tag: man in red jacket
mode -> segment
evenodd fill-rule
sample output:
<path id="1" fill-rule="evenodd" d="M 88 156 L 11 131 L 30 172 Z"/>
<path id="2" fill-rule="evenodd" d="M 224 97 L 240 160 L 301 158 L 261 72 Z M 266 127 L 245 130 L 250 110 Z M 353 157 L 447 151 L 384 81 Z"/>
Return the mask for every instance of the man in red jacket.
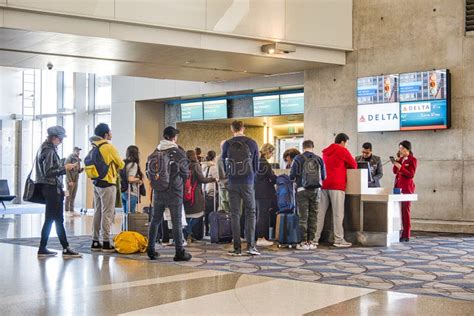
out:
<path id="1" fill-rule="evenodd" d="M 332 205 L 334 232 L 335 240 L 334 247 L 345 248 L 350 247 L 352 244 L 344 240 L 343 220 L 344 216 L 344 209 L 347 169 L 357 169 L 357 164 L 353 157 L 346 147 L 350 137 L 343 133 L 339 133 L 335 138 L 335 142 L 323 150 L 323 158 L 326 169 L 327 176 L 322 185 L 320 208 L 317 217 L 317 228 L 314 242 L 318 243 L 323 229 L 327 208 Z"/>

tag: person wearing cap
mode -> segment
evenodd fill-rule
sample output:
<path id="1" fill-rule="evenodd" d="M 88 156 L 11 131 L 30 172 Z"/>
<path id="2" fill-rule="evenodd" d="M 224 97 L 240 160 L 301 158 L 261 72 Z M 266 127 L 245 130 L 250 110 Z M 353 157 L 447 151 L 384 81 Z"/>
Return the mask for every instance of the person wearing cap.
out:
<path id="1" fill-rule="evenodd" d="M 70 154 L 66 160 L 66 163 L 76 164 L 76 167 L 66 172 L 66 183 L 67 189 L 65 210 L 66 216 L 74 216 L 74 203 L 78 188 L 79 174 L 83 172 L 84 168 L 81 168 L 81 162 L 80 153 L 82 149 L 76 146 L 72 154 Z"/>
<path id="2" fill-rule="evenodd" d="M 77 165 L 72 163 L 62 163 L 58 153 L 57 147 L 61 144 L 66 135 L 64 128 L 60 126 L 52 126 L 47 129 L 48 136 L 39 149 L 35 160 L 36 184 L 41 186 L 42 194 L 45 200 L 45 221 L 41 233 L 41 238 L 38 253 L 38 257 L 45 257 L 58 255 L 57 253 L 46 248 L 53 222 L 55 224 L 58 237 L 63 248 L 62 253 L 63 257 L 81 257 L 81 255 L 69 247 L 64 226 L 63 208 L 64 194 L 62 181 L 62 177 L 67 172 L 77 167 Z"/>
<path id="3" fill-rule="evenodd" d="M 184 187 L 184 183 L 189 174 L 189 162 L 183 149 L 176 144 L 178 138 L 179 130 L 171 126 L 164 128 L 163 134 L 163 138 L 155 151 L 150 157 L 156 155 L 154 159 L 159 159 L 158 156 L 164 154 L 169 158 L 169 183 L 166 183 L 167 189 L 160 187 L 154 187 L 152 180 L 153 196 L 153 213 L 149 228 L 149 234 L 147 252 L 148 256 L 151 260 L 155 260 L 160 255 L 154 250 L 158 232 L 158 228 L 162 221 L 165 208 L 169 208 L 171 216 L 173 240 L 175 245 L 175 252 L 174 261 L 188 261 L 192 258 L 191 254 L 187 253 L 183 247 L 182 214 Z M 148 177 L 154 176 L 148 170 Z"/>
<path id="4" fill-rule="evenodd" d="M 117 171 L 124 168 L 124 163 L 115 146 L 109 142 L 112 138 L 112 132 L 107 124 L 101 123 L 95 127 L 94 134 L 90 139 L 92 145 L 97 146 L 104 161 L 109 167 L 106 176 L 101 179 L 94 180 L 94 211 L 92 235 L 92 243 L 91 250 L 112 253 L 115 249 L 111 243 L 111 229 L 115 214 L 115 208 L 117 189 L 116 185 L 119 172 Z M 102 244 L 100 241 L 100 235 L 102 235 Z"/>

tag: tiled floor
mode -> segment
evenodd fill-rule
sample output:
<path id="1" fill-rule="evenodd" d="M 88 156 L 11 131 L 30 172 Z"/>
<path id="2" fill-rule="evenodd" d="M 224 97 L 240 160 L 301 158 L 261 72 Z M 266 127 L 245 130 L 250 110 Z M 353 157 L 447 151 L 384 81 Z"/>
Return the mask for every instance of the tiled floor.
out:
<path id="1" fill-rule="evenodd" d="M 59 257 L 38 260 L 35 247 L 0 243 L 0 315 L 113 315 L 117 314 L 164 315 L 297 315 L 305 314 L 322 315 L 473 315 L 474 303 L 468 301 L 343 286 L 242 274 L 237 272 L 208 270 L 144 260 L 136 260 L 97 254 L 85 254 L 83 258 L 66 260 Z M 36 237 L 41 227 L 41 215 L 21 215 L 21 219 L 10 216 L 10 220 L 0 219 L 0 236 Z M 68 235 L 82 235 L 90 229 L 91 216 L 66 219 Z M 116 221 L 115 229 L 119 228 L 120 223 Z"/>

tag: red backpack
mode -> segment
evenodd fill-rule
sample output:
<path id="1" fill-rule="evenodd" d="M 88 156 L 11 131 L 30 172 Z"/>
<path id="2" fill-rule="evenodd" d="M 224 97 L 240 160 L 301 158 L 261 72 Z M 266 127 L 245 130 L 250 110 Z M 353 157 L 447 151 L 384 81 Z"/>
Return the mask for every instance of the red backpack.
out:
<path id="1" fill-rule="evenodd" d="M 194 179 L 194 174 L 192 169 L 190 169 L 189 175 L 185 182 L 184 187 L 184 201 L 190 204 L 191 206 L 194 205 L 195 197 L 195 193 L 198 183 L 198 181 L 193 181 Z"/>

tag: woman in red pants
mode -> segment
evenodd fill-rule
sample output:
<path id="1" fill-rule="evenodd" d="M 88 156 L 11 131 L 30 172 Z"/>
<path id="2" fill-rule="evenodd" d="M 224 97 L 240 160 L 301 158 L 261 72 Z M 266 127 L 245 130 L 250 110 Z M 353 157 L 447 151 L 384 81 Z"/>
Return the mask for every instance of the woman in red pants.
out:
<path id="1" fill-rule="evenodd" d="M 414 178 L 417 166 L 417 159 L 413 155 L 411 143 L 405 139 L 399 145 L 399 157 L 393 164 L 393 171 L 396 176 L 394 188 L 400 188 L 403 194 L 413 194 L 415 190 Z M 403 230 L 400 238 L 400 242 L 408 242 L 410 237 L 410 230 L 411 226 L 410 221 L 410 214 L 411 202 L 402 202 L 402 210 L 401 210 Z"/>

